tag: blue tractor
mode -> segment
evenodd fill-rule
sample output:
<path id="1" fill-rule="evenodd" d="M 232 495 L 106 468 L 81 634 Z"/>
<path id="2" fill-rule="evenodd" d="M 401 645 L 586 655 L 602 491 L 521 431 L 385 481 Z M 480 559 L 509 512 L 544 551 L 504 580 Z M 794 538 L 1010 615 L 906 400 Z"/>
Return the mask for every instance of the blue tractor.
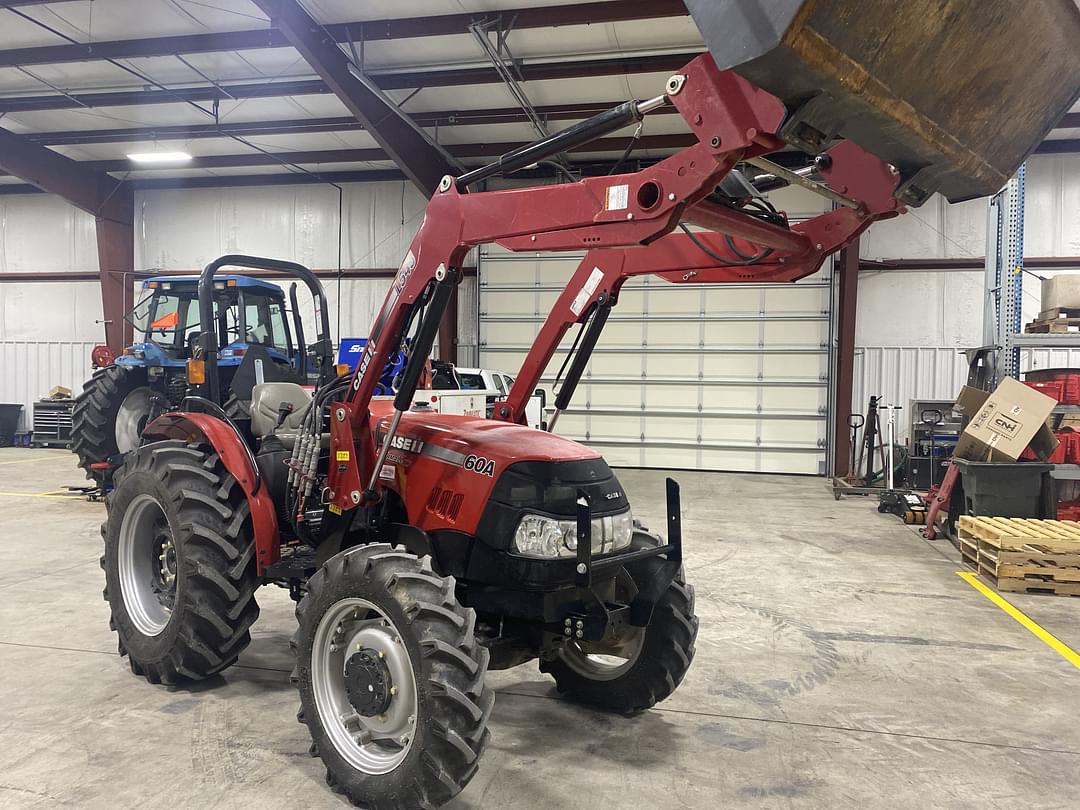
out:
<path id="1" fill-rule="evenodd" d="M 205 379 L 204 349 L 199 343 L 201 325 L 198 276 L 156 276 L 142 282 L 147 295 L 125 317 L 133 326 L 138 340 L 113 361 L 95 353 L 95 365 L 99 366 L 78 397 L 72 412 L 72 447 L 89 478 L 104 484 L 121 457 L 138 446 L 143 427 L 159 414 L 176 407 L 190 395 L 216 389 L 222 401 L 214 403 L 233 418 L 246 418 L 252 384 L 258 381 L 289 381 L 312 385 L 334 375 L 333 350 L 329 335 L 325 294 L 317 277 L 308 269 L 290 262 L 231 255 L 218 260 L 231 265 L 281 271 L 300 278 L 308 286 L 314 301 L 318 335 L 315 343 L 307 347 L 296 297 L 297 284 L 291 284 L 288 302 L 281 286 L 243 275 L 221 275 L 214 278 L 212 296 L 216 338 L 216 386 L 210 387 Z"/>

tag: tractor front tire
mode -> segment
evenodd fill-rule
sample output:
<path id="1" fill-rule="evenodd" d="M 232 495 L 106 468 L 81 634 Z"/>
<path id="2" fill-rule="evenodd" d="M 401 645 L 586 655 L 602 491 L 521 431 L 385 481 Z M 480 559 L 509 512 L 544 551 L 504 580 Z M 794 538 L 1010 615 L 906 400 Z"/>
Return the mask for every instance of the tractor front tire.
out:
<path id="1" fill-rule="evenodd" d="M 299 688 L 301 707 L 296 719 L 308 726 L 313 742 L 309 753 L 322 758 L 330 788 L 369 810 L 408 810 L 439 807 L 457 795 L 473 777 L 489 737 L 487 724 L 494 701 L 493 691 L 484 684 L 489 655 L 474 637 L 475 613 L 456 601 L 454 580 L 434 574 L 429 561 L 383 544 L 350 548 L 330 559 L 309 581 L 309 591 L 295 609 L 299 624 L 291 645 L 297 658 L 292 680 Z"/>
<path id="2" fill-rule="evenodd" d="M 540 670 L 554 677 L 558 691 L 579 702 L 604 710 L 630 715 L 644 711 L 670 696 L 682 681 L 694 657 L 698 620 L 694 612 L 694 594 L 692 586 L 686 584 L 681 568 L 656 605 L 648 625 L 636 631 L 636 642 L 626 658 L 593 654 L 577 642 L 568 642 L 555 659 L 539 661 Z M 633 593 L 620 593 L 620 598 L 631 598 L 638 588 L 649 582 L 663 561 L 655 556 L 632 564 L 621 575 L 628 588 L 631 579 Z M 633 550 L 644 548 L 651 540 L 636 536 L 633 542 Z"/>
<path id="3" fill-rule="evenodd" d="M 232 664 L 250 641 L 249 628 L 260 613 L 254 595 L 257 586 L 252 525 L 247 501 L 242 489 L 209 446 L 174 441 L 162 441 L 142 446 L 129 456 L 116 476 L 116 487 L 107 499 L 108 518 L 102 529 L 105 545 L 101 563 L 106 575 L 105 598 L 111 609 L 110 627 L 118 633 L 120 654 L 128 656 L 132 671 L 153 683 L 173 684 L 210 678 Z"/>
<path id="4" fill-rule="evenodd" d="M 127 396 L 137 389 L 146 386 L 146 372 L 143 368 L 111 365 L 95 371 L 90 380 L 85 383 L 72 408 L 71 448 L 78 458 L 78 466 L 85 470 L 87 478 L 103 483 L 105 479 L 104 474 L 91 468 L 92 464 L 110 460 L 120 452 L 117 445 L 116 426 L 117 415 Z"/>

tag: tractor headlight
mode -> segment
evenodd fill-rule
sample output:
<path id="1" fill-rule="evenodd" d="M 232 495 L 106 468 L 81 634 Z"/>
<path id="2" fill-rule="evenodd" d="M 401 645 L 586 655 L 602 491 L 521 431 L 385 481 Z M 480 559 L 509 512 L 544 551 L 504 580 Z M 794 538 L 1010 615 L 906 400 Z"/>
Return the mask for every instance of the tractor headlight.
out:
<path id="1" fill-rule="evenodd" d="M 577 520 L 561 520 L 541 515 L 527 514 L 521 518 L 514 536 L 514 551 L 524 556 L 552 559 L 559 558 L 570 558 L 576 556 L 577 542 Z M 616 515 L 593 518 L 591 527 L 592 541 L 592 551 L 594 555 L 606 554 L 626 548 L 630 545 L 633 532 L 633 520 L 631 510 Z"/>

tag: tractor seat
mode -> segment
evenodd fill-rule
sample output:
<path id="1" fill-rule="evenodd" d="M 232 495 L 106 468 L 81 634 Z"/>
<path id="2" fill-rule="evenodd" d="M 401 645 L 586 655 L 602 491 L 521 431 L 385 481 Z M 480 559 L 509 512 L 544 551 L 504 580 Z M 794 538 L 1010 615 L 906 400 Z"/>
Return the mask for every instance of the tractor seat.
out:
<path id="1" fill-rule="evenodd" d="M 260 438 L 264 438 L 272 434 L 277 436 L 286 446 L 290 446 L 303 421 L 305 413 L 312 400 L 311 394 L 298 384 L 291 382 L 267 382 L 253 385 L 250 413 L 252 434 Z M 278 427 L 279 412 L 283 403 L 288 403 L 294 407 Z"/>

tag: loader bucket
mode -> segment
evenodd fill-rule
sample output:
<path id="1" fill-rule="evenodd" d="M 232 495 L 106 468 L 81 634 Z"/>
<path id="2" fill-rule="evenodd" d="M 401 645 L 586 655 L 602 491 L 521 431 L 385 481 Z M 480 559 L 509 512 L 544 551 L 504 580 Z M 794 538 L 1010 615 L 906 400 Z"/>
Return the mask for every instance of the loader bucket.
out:
<path id="1" fill-rule="evenodd" d="M 1080 96 L 1080 10 L 1074 0 L 708 0 L 684 0 L 719 68 L 732 69 L 782 100 L 790 111 L 781 134 L 790 144 L 814 154 L 835 137 L 846 137 L 900 170 L 905 200 L 917 205 L 935 190 L 954 202 L 997 192 Z"/>

